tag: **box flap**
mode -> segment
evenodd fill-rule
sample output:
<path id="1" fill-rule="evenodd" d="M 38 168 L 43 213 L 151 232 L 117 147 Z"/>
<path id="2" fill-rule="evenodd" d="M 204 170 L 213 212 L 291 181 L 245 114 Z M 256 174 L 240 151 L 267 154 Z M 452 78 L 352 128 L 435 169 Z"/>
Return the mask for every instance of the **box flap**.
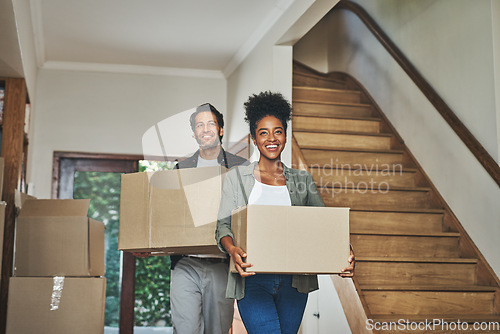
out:
<path id="1" fill-rule="evenodd" d="M 89 267 L 89 274 L 92 276 L 105 276 L 105 227 L 104 223 L 97 221 L 93 219 L 89 219 L 89 232 L 89 245 L 88 249 Z"/>
<path id="2" fill-rule="evenodd" d="M 24 204 L 26 200 L 32 199 L 36 199 L 36 197 L 29 195 L 25 193 L 21 192 L 17 189 L 16 188 L 15 193 L 14 204 L 16 209 L 18 210 L 22 209 L 23 205 Z"/>
<path id="3" fill-rule="evenodd" d="M 86 217 L 90 203 L 90 199 L 35 199 L 37 200 L 27 199 L 23 205 L 19 217 L 35 217 L 73 216 Z"/>

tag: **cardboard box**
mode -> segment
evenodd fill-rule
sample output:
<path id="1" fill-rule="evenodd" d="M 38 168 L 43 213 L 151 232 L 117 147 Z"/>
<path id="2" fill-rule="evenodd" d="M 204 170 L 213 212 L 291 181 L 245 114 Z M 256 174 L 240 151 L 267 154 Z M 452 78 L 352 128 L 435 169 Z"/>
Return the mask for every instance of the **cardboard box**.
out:
<path id="1" fill-rule="evenodd" d="M 216 223 L 220 201 L 222 180 L 227 168 L 221 167 L 204 167 L 196 168 L 127 174 L 122 175 L 119 232 L 119 249 L 129 251 L 149 251 L 167 254 L 221 254 L 216 245 L 215 236 Z"/>
<path id="2" fill-rule="evenodd" d="M 56 199 L 52 200 L 36 200 L 28 199 L 24 203 L 17 221 L 16 232 L 15 261 L 14 276 L 104 276 L 105 272 L 104 259 L 104 224 L 87 217 L 87 213 L 90 202 L 88 199 L 74 200 L 69 199 L 63 200 Z"/>
<path id="3" fill-rule="evenodd" d="M 6 334 L 25 334 L 40 333 L 63 334 L 71 333 L 75 334 L 104 333 L 104 321 L 106 278 L 40 277 L 10 277 Z"/>
<path id="4" fill-rule="evenodd" d="M 260 273 L 279 273 L 330 274 L 340 273 L 342 269 L 348 266 L 349 248 L 349 208 L 317 207 L 287 206 L 250 205 L 233 211 L 231 225 L 235 238 L 234 242 L 248 254 L 246 262 L 254 265 L 248 270 Z M 234 265 L 231 260 L 231 271 L 236 272 Z"/>

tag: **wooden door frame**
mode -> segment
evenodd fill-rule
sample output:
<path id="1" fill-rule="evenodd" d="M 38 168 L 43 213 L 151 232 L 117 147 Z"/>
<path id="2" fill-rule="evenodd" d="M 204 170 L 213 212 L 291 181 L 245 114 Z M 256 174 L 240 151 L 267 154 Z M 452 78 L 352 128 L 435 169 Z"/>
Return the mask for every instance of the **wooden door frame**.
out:
<path id="1" fill-rule="evenodd" d="M 75 171 L 112 172 L 138 172 L 138 161 L 145 158 L 141 155 L 105 154 L 100 154 L 76 152 L 54 152 L 53 160 L 52 185 L 52 198 L 59 198 L 59 189 L 62 181 L 66 186 L 73 186 L 73 179 L 68 178 L 64 180 L 65 175 L 61 176 L 61 163 L 65 164 L 65 161 L 76 160 L 68 168 L 73 171 L 73 176 Z M 135 257 L 130 253 L 124 251 L 122 259 L 122 284 L 120 294 L 120 311 L 119 330 L 120 334 L 133 334 L 134 318 L 135 290 Z"/>

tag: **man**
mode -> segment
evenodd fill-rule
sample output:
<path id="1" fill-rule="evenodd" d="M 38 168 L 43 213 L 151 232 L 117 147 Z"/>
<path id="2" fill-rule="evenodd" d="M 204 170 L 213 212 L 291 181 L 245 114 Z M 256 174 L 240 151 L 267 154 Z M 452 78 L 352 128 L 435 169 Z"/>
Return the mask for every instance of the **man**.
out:
<path id="1" fill-rule="evenodd" d="M 171 283 L 170 292 L 172 317 L 174 333 L 181 334 L 192 334 L 205 333 L 209 334 L 228 333 L 233 319 L 234 301 L 225 297 L 228 273 L 228 259 L 226 255 L 220 254 L 207 255 L 171 256 Z M 195 112 L 190 116 L 190 122 L 194 137 L 199 145 L 199 150 L 192 156 L 178 163 L 175 168 L 189 168 L 215 166 L 221 165 L 227 168 L 243 164 L 248 164 L 247 160 L 227 152 L 221 146 L 224 123 L 222 114 L 211 104 L 207 103 L 197 107 Z"/>

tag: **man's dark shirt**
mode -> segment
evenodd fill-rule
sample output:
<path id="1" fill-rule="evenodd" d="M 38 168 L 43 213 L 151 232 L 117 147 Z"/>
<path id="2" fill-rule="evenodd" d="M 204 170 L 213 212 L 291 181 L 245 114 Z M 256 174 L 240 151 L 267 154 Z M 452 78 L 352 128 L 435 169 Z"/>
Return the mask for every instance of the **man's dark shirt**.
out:
<path id="1" fill-rule="evenodd" d="M 248 160 L 225 151 L 222 147 L 217 158 L 219 165 L 223 166 L 229 169 L 235 166 L 241 165 L 245 165 L 250 164 Z M 176 164 L 175 169 L 196 168 L 198 163 L 199 151 L 198 149 L 192 156 L 185 159 Z M 173 255 L 170 257 L 171 261 L 171 269 L 175 269 L 174 268 L 176 264 L 182 257 L 182 255 Z"/>

